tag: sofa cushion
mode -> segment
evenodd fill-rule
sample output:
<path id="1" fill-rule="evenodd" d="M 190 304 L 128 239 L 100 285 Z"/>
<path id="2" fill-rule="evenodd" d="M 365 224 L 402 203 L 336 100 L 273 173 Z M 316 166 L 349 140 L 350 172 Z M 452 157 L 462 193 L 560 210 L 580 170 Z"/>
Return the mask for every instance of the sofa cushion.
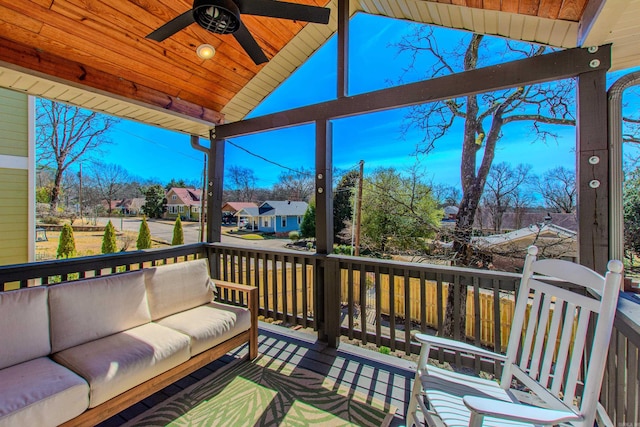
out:
<path id="1" fill-rule="evenodd" d="M 94 407 L 188 360 L 189 356 L 189 337 L 176 331 L 154 323 L 148 323 L 129 330 L 61 351 L 53 355 L 54 360 L 74 371 L 87 380 L 91 389 L 89 406 Z"/>
<path id="2" fill-rule="evenodd" d="M 209 268 L 207 258 L 145 269 L 145 281 L 147 289 L 149 304 L 152 320 L 155 320 L 211 302 L 213 298 L 213 293 L 209 277 Z"/>
<path id="3" fill-rule="evenodd" d="M 56 426 L 77 416 L 85 411 L 89 403 L 89 386 L 81 377 L 46 357 L 42 357 L 0 370 L 0 426 Z"/>
<path id="4" fill-rule="evenodd" d="M 139 271 L 81 280 L 53 286 L 49 289 L 49 297 L 52 352 L 57 352 L 150 322 L 150 317 L 144 283 L 144 271 Z"/>
<path id="5" fill-rule="evenodd" d="M 23 362 L 50 354 L 49 321 L 47 299 L 48 289 L 43 286 L 0 293 L 0 369 Z"/>
<path id="6" fill-rule="evenodd" d="M 217 303 L 209 303 L 209 304 L 184 311 L 161 319 L 157 323 L 191 336 L 191 356 L 196 355 L 244 331 L 250 329 L 251 323 L 250 311 L 246 308 Z"/>

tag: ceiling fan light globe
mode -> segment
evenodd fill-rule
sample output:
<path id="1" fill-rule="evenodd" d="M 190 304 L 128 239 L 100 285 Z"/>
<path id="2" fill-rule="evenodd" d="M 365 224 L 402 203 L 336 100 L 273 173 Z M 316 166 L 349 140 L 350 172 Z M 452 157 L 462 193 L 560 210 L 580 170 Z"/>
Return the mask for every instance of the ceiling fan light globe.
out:
<path id="1" fill-rule="evenodd" d="M 215 48 L 209 44 L 201 44 L 196 50 L 196 52 L 199 58 L 206 60 L 211 59 L 215 54 Z"/>

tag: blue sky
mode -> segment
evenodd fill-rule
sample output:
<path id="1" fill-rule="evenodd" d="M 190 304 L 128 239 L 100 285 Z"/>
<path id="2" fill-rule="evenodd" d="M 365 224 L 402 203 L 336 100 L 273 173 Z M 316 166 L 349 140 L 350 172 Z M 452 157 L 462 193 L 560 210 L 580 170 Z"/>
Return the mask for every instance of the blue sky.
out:
<path id="1" fill-rule="evenodd" d="M 103 161 L 120 164 L 133 175 L 154 179 L 164 183 L 174 178 L 196 183 L 201 178 L 203 155 L 190 147 L 189 136 L 123 120 L 112 135 L 113 143 L 106 148 Z M 402 137 L 400 130 L 407 111 L 400 109 L 334 121 L 334 166 L 343 170 L 353 169 L 361 159 L 365 161 L 365 172 L 381 167 L 392 166 L 402 170 L 417 161 L 413 155 L 416 145 L 423 137 L 416 130 Z M 423 74 L 415 71 L 407 72 L 408 56 L 398 54 L 395 45 L 415 24 L 388 18 L 358 14 L 351 22 L 350 45 L 351 50 L 349 92 L 355 94 L 388 87 L 400 81 L 409 82 L 422 78 Z M 333 99 L 336 93 L 336 41 L 335 36 L 249 115 L 257 116 Z M 534 142 L 530 134 L 517 125 L 505 127 L 503 137 L 499 143 L 494 164 L 505 161 L 516 165 L 520 163 L 530 164 L 537 175 L 560 165 L 573 169 L 575 162 L 575 129 L 570 127 L 558 127 L 561 136 L 557 142 Z M 291 168 L 314 169 L 314 126 L 306 125 L 246 137 L 232 138 L 231 142 L 259 155 Z M 437 143 L 435 151 L 419 158 L 427 180 L 459 187 L 460 137 L 452 137 Z M 284 169 L 254 157 L 228 143 L 225 154 L 225 164 L 252 168 L 258 178 L 257 186 L 270 188 Z M 454 30 L 438 29 L 440 40 L 451 40 Z M 421 62 L 418 68 L 425 69 L 429 63 Z"/>

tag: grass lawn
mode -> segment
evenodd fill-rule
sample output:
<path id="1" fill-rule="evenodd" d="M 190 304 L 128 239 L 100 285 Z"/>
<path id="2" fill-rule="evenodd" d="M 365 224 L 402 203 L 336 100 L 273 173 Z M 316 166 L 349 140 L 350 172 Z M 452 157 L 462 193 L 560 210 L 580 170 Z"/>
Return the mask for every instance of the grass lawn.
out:
<path id="1" fill-rule="evenodd" d="M 76 256 L 81 257 L 101 254 L 102 241 L 104 233 L 95 231 L 87 232 L 74 232 L 74 237 L 76 249 Z M 48 231 L 47 234 L 48 241 L 36 242 L 36 260 L 39 261 L 52 259 L 56 259 L 56 255 L 59 242 L 60 232 Z M 125 231 L 123 232 L 116 232 L 117 242 L 118 248 L 132 251 L 136 251 L 136 245 L 137 233 Z M 152 248 L 166 247 L 167 245 L 152 242 Z"/>

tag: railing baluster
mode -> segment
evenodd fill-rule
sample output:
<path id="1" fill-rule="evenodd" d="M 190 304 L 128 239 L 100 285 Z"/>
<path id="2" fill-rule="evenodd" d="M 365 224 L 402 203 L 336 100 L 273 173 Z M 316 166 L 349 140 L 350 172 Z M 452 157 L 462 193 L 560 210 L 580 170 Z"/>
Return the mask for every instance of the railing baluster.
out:
<path id="1" fill-rule="evenodd" d="M 376 334 L 376 346 L 379 347 L 381 346 L 381 322 L 382 318 L 381 315 L 382 310 L 381 307 L 381 290 L 380 269 L 377 264 L 374 269 L 375 300 L 376 312 L 375 321 L 376 319 L 376 328 L 375 326 Z"/>
<path id="2" fill-rule="evenodd" d="M 278 255 L 273 255 L 272 262 L 272 284 L 273 306 L 273 316 L 274 320 L 277 320 L 279 316 L 279 306 L 278 283 Z"/>
<path id="3" fill-rule="evenodd" d="M 262 285 L 264 296 L 264 315 L 266 318 L 271 317 L 269 311 L 270 303 L 269 290 L 270 288 L 268 284 L 269 261 L 267 253 L 263 253 L 263 264 Z"/>
<path id="4" fill-rule="evenodd" d="M 404 271 L 404 301 L 405 331 L 405 353 L 410 356 L 411 352 L 410 345 L 411 343 L 411 326 L 412 326 L 410 301 L 411 291 L 410 283 L 409 270 L 405 268 Z"/>
<path id="5" fill-rule="evenodd" d="M 364 263 L 361 263 L 360 266 L 359 288 L 360 296 L 360 320 L 361 338 L 362 342 L 366 345 L 368 341 L 367 336 L 367 291 L 366 274 L 367 274 Z"/>
<path id="6" fill-rule="evenodd" d="M 299 258 L 293 255 L 291 264 L 292 270 L 292 317 L 292 321 L 294 325 L 299 325 L 298 310 L 298 297 L 299 293 L 298 284 L 298 272 Z"/>
<path id="7" fill-rule="evenodd" d="M 281 279 L 282 287 L 281 285 L 282 291 L 282 307 L 283 321 L 286 326 L 289 322 L 288 321 L 288 291 L 287 268 L 287 264 L 288 256 L 284 255 L 283 254 L 281 264 Z"/>
<path id="8" fill-rule="evenodd" d="M 389 324 L 390 332 L 390 349 L 395 352 L 396 349 L 396 326 L 395 321 L 396 315 L 395 292 L 395 273 L 393 268 L 390 268 L 389 271 L 389 314 L 390 326 Z"/>
<path id="9" fill-rule="evenodd" d="M 303 313 L 302 326 L 306 328 L 308 327 L 308 278 L 307 274 L 308 268 L 307 260 L 304 256 L 302 259 L 302 311 Z"/>
<path id="10" fill-rule="evenodd" d="M 419 276 L 419 280 L 418 284 L 419 288 L 419 302 L 418 306 L 420 327 L 420 333 L 427 333 L 427 298 L 426 287 L 425 272 L 420 270 Z"/>
<path id="11" fill-rule="evenodd" d="M 481 335 L 482 331 L 481 318 L 481 299 L 479 283 L 479 277 L 472 277 L 473 289 L 474 320 L 474 342 L 476 346 L 481 346 Z M 480 373 L 480 356 L 476 356 L 474 363 L 474 369 L 476 373 Z M 468 330 L 467 333 L 468 336 Z"/>
<path id="12" fill-rule="evenodd" d="M 347 300 L 348 322 L 348 338 L 353 340 L 354 334 L 354 277 L 353 266 L 351 262 L 347 262 L 347 279 L 346 283 L 347 289 Z"/>

